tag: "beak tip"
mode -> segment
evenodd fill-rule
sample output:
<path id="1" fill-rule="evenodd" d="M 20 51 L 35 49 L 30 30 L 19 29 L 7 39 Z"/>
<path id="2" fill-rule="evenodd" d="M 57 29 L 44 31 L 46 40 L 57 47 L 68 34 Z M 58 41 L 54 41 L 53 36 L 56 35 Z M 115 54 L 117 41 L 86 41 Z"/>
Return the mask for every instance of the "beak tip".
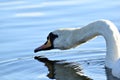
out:
<path id="1" fill-rule="evenodd" d="M 34 52 L 35 53 L 36 53 L 40 50 L 35 49 Z"/>

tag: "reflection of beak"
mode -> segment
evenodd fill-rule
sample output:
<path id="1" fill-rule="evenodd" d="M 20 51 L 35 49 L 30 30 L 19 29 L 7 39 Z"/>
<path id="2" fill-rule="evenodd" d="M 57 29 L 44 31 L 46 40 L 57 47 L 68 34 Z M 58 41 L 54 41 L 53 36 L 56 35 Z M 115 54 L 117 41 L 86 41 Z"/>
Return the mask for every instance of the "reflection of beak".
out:
<path id="1" fill-rule="evenodd" d="M 34 50 L 35 53 L 39 51 L 45 50 L 49 50 L 52 45 L 51 44 L 50 40 L 48 40 L 45 44 L 39 47 Z"/>

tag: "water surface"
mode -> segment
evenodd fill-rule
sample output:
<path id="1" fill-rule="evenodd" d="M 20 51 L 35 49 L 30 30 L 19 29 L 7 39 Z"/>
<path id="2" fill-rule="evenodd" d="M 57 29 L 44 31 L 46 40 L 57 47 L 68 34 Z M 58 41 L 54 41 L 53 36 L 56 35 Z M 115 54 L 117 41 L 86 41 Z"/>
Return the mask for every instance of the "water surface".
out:
<path id="1" fill-rule="evenodd" d="M 104 66 L 104 62 L 106 50 L 105 43 L 104 39 L 102 37 L 98 37 L 76 48 L 64 51 L 58 50 L 53 50 L 44 52 L 40 52 L 36 54 L 33 53 L 33 50 L 38 46 L 42 44 L 46 41 L 46 37 L 48 33 L 54 30 L 59 28 L 76 27 L 82 27 L 92 21 L 100 19 L 106 19 L 110 20 L 115 23 L 119 30 L 120 26 L 120 14 L 119 6 L 120 8 L 120 1 L 118 0 L 112 1 L 114 0 L 83 0 L 85 1 L 77 0 L 25 0 L 1 0 L 0 3 L 0 49 L 0 70 L 1 68 L 0 75 L 0 79 L 3 80 L 51 80 L 45 75 L 49 72 L 48 71 L 44 64 L 34 60 L 34 56 L 39 55 L 43 55 L 47 57 L 52 60 L 65 60 L 68 62 L 76 62 L 80 64 L 83 69 L 84 73 L 90 77 L 95 80 L 107 80 L 106 77 Z M 90 62 L 90 66 L 86 66 L 88 62 L 89 64 Z"/>

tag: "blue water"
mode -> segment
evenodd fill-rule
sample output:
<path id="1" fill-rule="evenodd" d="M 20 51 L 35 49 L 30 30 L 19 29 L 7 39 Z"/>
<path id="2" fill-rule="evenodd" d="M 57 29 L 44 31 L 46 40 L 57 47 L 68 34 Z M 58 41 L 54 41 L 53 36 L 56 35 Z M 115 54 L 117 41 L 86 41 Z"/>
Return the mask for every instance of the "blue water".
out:
<path id="1" fill-rule="evenodd" d="M 120 5 L 120 1 L 118 0 L 112 1 L 114 0 L 60 0 L 0 0 L 0 80 L 51 80 L 45 75 L 49 72 L 48 71 L 44 64 L 37 61 L 32 58 L 36 55 L 43 55 L 47 57 L 52 60 L 61 60 L 63 59 L 68 61 L 69 62 L 76 62 L 80 63 L 83 67 L 86 75 L 90 77 L 95 80 L 106 80 L 106 77 L 104 69 L 104 60 L 106 51 L 105 42 L 103 38 L 102 37 L 98 37 L 76 48 L 64 51 L 58 50 L 53 50 L 44 52 L 40 52 L 36 54 L 33 52 L 35 48 L 42 44 L 46 41 L 46 37 L 48 33 L 54 30 L 59 28 L 76 27 L 81 27 L 87 24 L 92 21 L 100 19 L 106 19 L 111 20 L 120 30 L 120 9 L 119 11 Z M 90 67 L 85 66 L 86 63 L 84 61 L 90 62 L 94 65 L 90 65 Z"/>

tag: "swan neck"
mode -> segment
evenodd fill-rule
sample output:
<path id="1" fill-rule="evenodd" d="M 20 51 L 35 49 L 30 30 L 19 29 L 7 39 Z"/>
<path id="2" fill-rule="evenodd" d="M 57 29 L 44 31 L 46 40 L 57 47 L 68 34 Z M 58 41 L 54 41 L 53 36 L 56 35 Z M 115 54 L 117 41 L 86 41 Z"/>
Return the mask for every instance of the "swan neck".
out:
<path id="1" fill-rule="evenodd" d="M 84 38 L 81 40 L 86 41 L 93 38 L 98 35 L 100 35 L 104 37 L 106 42 L 106 48 L 107 50 L 106 55 L 106 59 L 105 61 L 106 67 L 111 68 L 112 68 L 113 64 L 120 58 L 120 48 L 119 50 L 120 44 L 120 35 L 118 30 L 115 25 L 111 22 L 106 20 L 100 20 L 102 21 L 97 21 L 89 24 L 85 27 L 83 27 L 82 31 L 85 33 L 82 33 Z M 87 31 L 89 32 L 86 32 Z"/>
<path id="2" fill-rule="evenodd" d="M 115 25 L 109 25 L 108 29 L 105 30 L 106 32 L 102 34 L 106 41 L 106 50 L 107 48 L 106 53 L 106 58 L 104 59 L 106 59 L 105 63 L 108 68 L 112 68 L 114 64 L 120 57 L 120 49 L 119 51 L 120 43 L 120 37 L 119 32 L 116 27 L 113 26 Z"/>

